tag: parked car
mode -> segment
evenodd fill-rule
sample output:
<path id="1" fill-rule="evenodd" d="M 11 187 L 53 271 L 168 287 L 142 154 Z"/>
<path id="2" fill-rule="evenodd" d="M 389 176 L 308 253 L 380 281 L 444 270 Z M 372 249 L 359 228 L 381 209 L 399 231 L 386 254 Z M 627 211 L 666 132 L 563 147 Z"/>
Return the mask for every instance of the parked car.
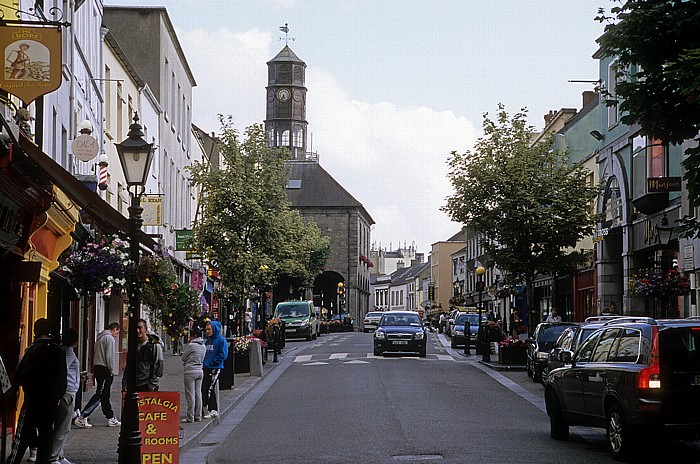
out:
<path id="1" fill-rule="evenodd" d="M 566 440 L 569 436 L 569 425 L 583 425 L 605 428 L 609 450 L 615 459 L 626 459 L 637 450 L 646 450 L 645 440 L 669 436 L 676 439 L 697 440 L 700 434 L 700 320 L 655 320 L 651 318 L 622 317 L 606 324 L 593 333 L 575 352 L 564 350 L 558 355 L 565 366 L 551 371 L 545 385 L 546 409 L 550 419 L 550 434 L 553 439 Z"/>
<path id="2" fill-rule="evenodd" d="M 417 353 L 421 357 L 425 357 L 427 352 L 427 331 L 423 326 L 418 312 L 408 311 L 389 311 L 384 313 L 374 334 L 374 356 L 382 356 L 388 352 L 412 352 Z"/>
<path id="3" fill-rule="evenodd" d="M 559 359 L 559 353 L 563 350 L 568 350 L 574 352 L 578 347 L 582 343 L 594 332 L 612 320 L 622 316 L 596 316 L 587 318 L 584 322 L 579 325 L 565 329 L 555 343 L 554 348 L 550 351 L 547 362 L 542 371 L 542 378 L 545 380 L 551 370 L 564 366 L 564 364 Z"/>
<path id="4" fill-rule="evenodd" d="M 314 306 L 312 301 L 285 301 L 277 304 L 273 315 L 284 322 L 285 338 L 303 337 L 307 340 L 311 340 L 317 338 L 320 333 L 320 324 L 317 318 Z"/>
<path id="5" fill-rule="evenodd" d="M 557 340 L 564 330 L 570 327 L 575 327 L 577 323 L 548 323 L 544 322 L 537 325 L 533 334 L 532 338 L 527 340 L 527 356 L 526 361 L 527 375 L 531 377 L 536 382 L 542 382 L 542 373 L 547 363 L 549 353 L 554 347 Z"/>
<path id="6" fill-rule="evenodd" d="M 473 307 L 461 307 L 452 310 L 449 314 L 446 326 L 445 332 L 447 336 L 452 336 L 457 318 L 459 314 L 464 313 L 473 313 L 478 314 L 477 308 Z M 482 318 L 485 319 L 486 317 L 485 313 L 482 313 Z"/>
<path id="7" fill-rule="evenodd" d="M 383 312 L 368 312 L 365 316 L 363 320 L 363 332 L 368 332 L 371 330 L 376 330 L 383 314 Z"/>
<path id="8" fill-rule="evenodd" d="M 470 345 L 476 345 L 479 323 L 479 313 L 467 313 L 463 312 L 458 314 L 455 320 L 451 341 L 451 348 L 456 348 L 460 345 L 464 345 L 465 341 L 465 328 L 467 321 L 469 324 L 469 341 Z M 482 313 L 482 322 L 486 321 L 485 317 Z"/>

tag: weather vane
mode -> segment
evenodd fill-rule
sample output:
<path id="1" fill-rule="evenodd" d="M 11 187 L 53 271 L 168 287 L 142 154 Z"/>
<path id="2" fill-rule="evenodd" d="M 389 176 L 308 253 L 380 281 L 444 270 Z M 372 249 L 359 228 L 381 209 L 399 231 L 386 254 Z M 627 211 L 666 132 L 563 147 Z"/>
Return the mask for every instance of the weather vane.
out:
<path id="1" fill-rule="evenodd" d="M 288 23 L 285 23 L 285 25 L 279 27 L 279 30 L 285 33 L 285 37 L 284 38 L 280 37 L 279 40 L 284 40 L 287 45 L 290 40 L 295 42 L 295 38 L 290 37 L 288 36 L 289 30 Z"/>

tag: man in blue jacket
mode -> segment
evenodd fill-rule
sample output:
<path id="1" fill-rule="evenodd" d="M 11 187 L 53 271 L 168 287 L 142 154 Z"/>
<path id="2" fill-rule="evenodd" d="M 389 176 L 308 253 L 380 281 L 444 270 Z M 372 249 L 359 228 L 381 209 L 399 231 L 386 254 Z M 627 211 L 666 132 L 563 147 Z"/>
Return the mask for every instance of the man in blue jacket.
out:
<path id="1" fill-rule="evenodd" d="M 224 363 L 228 356 L 228 345 L 226 340 L 221 334 L 221 324 L 217 321 L 211 321 L 206 324 L 205 332 L 207 337 L 205 342 L 206 352 L 203 363 L 204 376 L 202 384 L 202 398 L 208 412 L 202 417 L 207 418 L 218 417 L 219 401 L 219 371 L 224 368 Z"/>

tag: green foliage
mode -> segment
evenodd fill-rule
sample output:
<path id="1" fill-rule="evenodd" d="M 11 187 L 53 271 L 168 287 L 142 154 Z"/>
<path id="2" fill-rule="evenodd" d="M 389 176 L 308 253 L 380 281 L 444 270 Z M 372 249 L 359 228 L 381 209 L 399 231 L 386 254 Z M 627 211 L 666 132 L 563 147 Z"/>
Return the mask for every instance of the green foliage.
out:
<path id="1" fill-rule="evenodd" d="M 138 281 L 141 286 L 141 302 L 149 307 L 152 321 L 161 326 L 172 337 L 177 337 L 185 334 L 190 321 L 198 315 L 199 307 L 198 292 L 186 283 L 179 283 L 170 259 L 166 257 L 155 255 L 143 255 L 140 260 L 137 270 Z"/>
<path id="2" fill-rule="evenodd" d="M 565 153 L 553 150 L 551 137 L 531 147 L 533 128 L 526 124 L 526 109 L 510 117 L 501 104 L 495 122 L 485 115 L 483 124 L 484 136 L 477 141 L 474 150 L 461 154 L 453 152 L 449 162 L 450 178 L 454 191 L 443 208 L 453 220 L 460 222 L 484 235 L 483 247 L 488 257 L 510 276 L 531 282 L 537 274 L 560 274 L 571 269 L 574 256 L 566 249 L 575 246 L 578 241 L 593 231 L 594 223 L 591 205 L 598 191 L 587 184 L 588 171 L 583 166 L 571 166 Z"/>
<path id="3" fill-rule="evenodd" d="M 630 125 L 639 124 L 643 134 L 652 136 L 666 143 L 679 144 L 687 140 L 697 139 L 700 122 L 700 20 L 700 4 L 696 1 L 657 0 L 651 1 L 632 0 L 617 2 L 621 5 L 611 9 L 612 16 L 607 16 L 601 8 L 597 20 L 607 23 L 604 35 L 599 40 L 603 57 L 617 57 L 619 70 L 625 78 L 616 85 L 615 91 L 622 115 L 621 122 Z M 683 164 L 690 203 L 700 206 L 700 149 L 688 149 Z M 695 222 L 690 228 L 697 227 Z"/>
<path id="4" fill-rule="evenodd" d="M 288 150 L 268 147 L 264 131 L 260 125 L 249 126 L 245 132 L 245 139 L 241 141 L 230 117 L 219 117 L 222 125 L 219 148 L 223 161 L 221 169 L 212 169 L 198 162 L 191 168 L 192 178 L 201 188 L 201 213 L 193 227 L 195 248 L 208 259 L 217 261 L 222 281 L 233 299 L 242 299 L 249 286 L 261 288 L 274 284 L 279 276 L 284 274 L 299 278 L 306 282 L 311 281 L 330 254 L 328 237 L 323 237 L 315 224 L 303 222 L 297 211 L 291 210 L 285 191 L 287 179 L 285 163 L 289 154 Z"/>

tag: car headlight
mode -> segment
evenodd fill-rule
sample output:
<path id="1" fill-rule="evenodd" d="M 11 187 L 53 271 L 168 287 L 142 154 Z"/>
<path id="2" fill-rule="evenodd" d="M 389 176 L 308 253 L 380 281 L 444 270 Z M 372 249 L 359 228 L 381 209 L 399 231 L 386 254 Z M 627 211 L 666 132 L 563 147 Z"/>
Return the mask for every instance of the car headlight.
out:
<path id="1" fill-rule="evenodd" d="M 537 352 L 536 355 L 537 360 L 543 361 L 544 360 L 548 359 L 548 353 L 544 352 Z"/>
<path id="2" fill-rule="evenodd" d="M 309 325 L 309 319 L 306 319 L 301 322 L 301 326 L 304 327 Z"/>
<path id="3" fill-rule="evenodd" d="M 414 339 L 419 340 L 423 339 L 424 337 L 424 332 L 421 331 L 414 334 Z"/>
<path id="4" fill-rule="evenodd" d="M 386 336 L 385 332 L 381 331 L 376 331 L 374 335 L 375 338 L 380 339 L 385 339 L 386 337 Z"/>

